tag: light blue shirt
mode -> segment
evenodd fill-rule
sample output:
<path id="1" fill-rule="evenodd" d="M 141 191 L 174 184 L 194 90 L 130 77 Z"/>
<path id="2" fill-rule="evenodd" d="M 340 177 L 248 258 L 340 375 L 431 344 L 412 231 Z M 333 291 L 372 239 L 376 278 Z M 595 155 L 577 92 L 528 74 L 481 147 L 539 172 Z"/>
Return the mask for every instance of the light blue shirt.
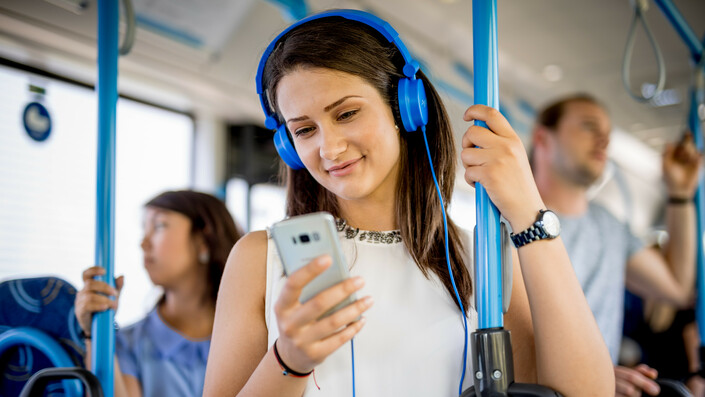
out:
<path id="1" fill-rule="evenodd" d="M 613 363 L 617 363 L 622 335 L 624 307 L 624 297 L 626 266 L 630 257 L 644 248 L 643 243 L 630 232 L 628 225 L 619 221 L 604 208 L 591 202 L 586 213 L 578 217 L 560 216 L 562 238 L 580 284 L 610 353 Z"/>
<path id="2" fill-rule="evenodd" d="M 193 397 L 202 395 L 208 354 L 210 345 L 210 338 L 203 340 L 190 340 L 163 322 L 155 308 L 142 320 L 128 327 L 119 330 L 116 335 L 116 353 L 122 373 L 137 378 L 141 385 L 143 396 L 148 397 L 166 396 L 173 397 Z"/>

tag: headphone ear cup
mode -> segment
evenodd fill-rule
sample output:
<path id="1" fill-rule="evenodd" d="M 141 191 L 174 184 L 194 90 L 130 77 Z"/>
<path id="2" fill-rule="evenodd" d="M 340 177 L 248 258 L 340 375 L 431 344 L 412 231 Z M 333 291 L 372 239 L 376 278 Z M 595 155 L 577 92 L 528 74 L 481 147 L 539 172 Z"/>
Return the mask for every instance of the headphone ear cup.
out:
<path id="1" fill-rule="evenodd" d="M 398 98 L 400 114 L 404 128 L 408 132 L 416 131 L 427 124 L 428 120 L 428 110 L 425 90 L 423 83 L 420 79 L 413 79 L 403 78 L 399 80 L 398 89 Z"/>
<path id="2" fill-rule="evenodd" d="M 280 156 L 289 167 L 296 170 L 306 168 L 299 157 L 288 135 L 285 124 L 277 127 L 277 128 L 273 138 L 275 147 Z"/>

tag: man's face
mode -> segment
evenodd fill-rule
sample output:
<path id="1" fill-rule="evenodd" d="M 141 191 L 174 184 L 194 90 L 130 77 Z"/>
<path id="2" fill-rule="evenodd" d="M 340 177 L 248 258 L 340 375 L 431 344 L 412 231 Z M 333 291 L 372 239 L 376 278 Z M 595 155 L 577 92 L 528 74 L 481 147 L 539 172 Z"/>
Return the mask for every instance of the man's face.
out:
<path id="1" fill-rule="evenodd" d="M 565 107 L 565 111 L 552 135 L 555 143 L 552 158 L 552 162 L 554 169 L 560 176 L 568 181 L 581 186 L 590 186 L 600 177 L 605 167 L 607 158 L 607 149 L 611 127 L 608 115 L 601 106 L 588 102 L 569 102 Z"/>

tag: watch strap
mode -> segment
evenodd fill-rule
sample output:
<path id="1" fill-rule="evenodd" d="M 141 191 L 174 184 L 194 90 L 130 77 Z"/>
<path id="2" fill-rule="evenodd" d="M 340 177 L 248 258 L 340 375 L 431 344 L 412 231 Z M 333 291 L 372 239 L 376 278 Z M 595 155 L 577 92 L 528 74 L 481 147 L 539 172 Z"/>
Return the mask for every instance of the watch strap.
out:
<path id="1" fill-rule="evenodd" d="M 510 236 L 514 245 L 518 248 L 527 244 L 531 242 L 539 240 L 548 238 L 548 235 L 538 221 L 533 224 L 527 229 L 519 233 L 515 234 L 512 233 Z"/>

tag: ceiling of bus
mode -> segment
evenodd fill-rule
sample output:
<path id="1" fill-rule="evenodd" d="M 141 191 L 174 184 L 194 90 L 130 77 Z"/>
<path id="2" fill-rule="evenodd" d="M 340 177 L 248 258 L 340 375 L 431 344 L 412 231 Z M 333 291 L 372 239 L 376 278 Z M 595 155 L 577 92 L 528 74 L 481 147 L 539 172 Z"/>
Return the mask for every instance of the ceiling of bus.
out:
<path id="1" fill-rule="evenodd" d="M 677 138 L 684 126 L 691 69 L 688 49 L 653 2 L 647 16 L 666 61 L 667 73 L 666 87 L 679 103 L 658 107 L 637 103 L 626 94 L 621 81 L 621 63 L 628 29 L 632 16 L 629 0 L 500 0 L 498 4 L 500 87 L 503 104 L 523 133 L 530 128 L 532 112 L 553 97 L 576 91 L 590 92 L 607 104 L 617 127 L 634 135 L 653 147 Z M 289 1 L 236 0 L 134 0 L 140 21 L 134 50 L 120 61 L 120 90 L 127 94 L 182 110 L 215 114 L 234 122 L 262 122 L 253 82 L 260 54 L 271 39 L 290 22 L 280 3 L 297 3 Z M 311 11 L 347 7 L 369 10 L 386 19 L 398 30 L 409 48 L 423 63 L 441 91 L 447 94 L 451 115 L 457 119 L 472 97 L 472 17 L 470 0 L 310 0 L 305 2 Z M 0 56 L 92 84 L 95 74 L 96 1 L 91 2 L 81 14 L 75 14 L 54 4 L 76 2 L 67 0 L 0 0 Z M 656 81 L 657 74 L 655 58 L 640 26 L 631 69 L 634 85 Z M 697 35 L 705 34 L 705 0 L 673 0 Z M 170 35 L 153 22 L 160 21 L 172 30 Z M 192 34 L 185 38 L 173 32 L 179 30 Z M 457 125 L 460 134 L 464 126 Z"/>

